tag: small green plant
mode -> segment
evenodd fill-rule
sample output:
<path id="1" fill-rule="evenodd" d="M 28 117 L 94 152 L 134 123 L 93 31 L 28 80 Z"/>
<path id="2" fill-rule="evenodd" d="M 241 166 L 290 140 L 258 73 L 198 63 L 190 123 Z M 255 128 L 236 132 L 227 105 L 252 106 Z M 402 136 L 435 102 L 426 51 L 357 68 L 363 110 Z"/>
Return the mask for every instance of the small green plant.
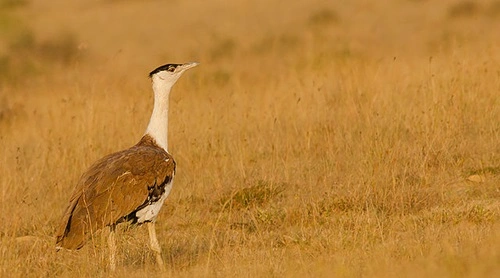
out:
<path id="1" fill-rule="evenodd" d="M 217 41 L 210 51 L 210 58 L 213 60 L 217 60 L 226 57 L 231 57 L 233 54 L 236 48 L 236 44 L 234 40 L 227 38 L 229 39 L 225 39 Z"/>
<path id="2" fill-rule="evenodd" d="M 23 6 L 29 3 L 29 1 L 27 0 L 1 0 L 0 3 L 0 9 L 8 9 Z"/>
<path id="3" fill-rule="evenodd" d="M 74 34 L 69 32 L 64 32 L 60 34 L 60 35 L 53 39 L 39 44 L 37 47 L 37 51 L 39 54 L 39 56 L 47 60 L 54 61 L 58 61 L 62 63 L 69 63 L 75 59 L 78 55 L 78 44 L 76 38 Z"/>
<path id="4" fill-rule="evenodd" d="M 448 14 L 450 18 L 469 17 L 476 15 L 477 15 L 480 10 L 480 8 L 478 4 L 474 1 L 464 1 L 454 4 L 449 7 Z"/>
<path id="5" fill-rule="evenodd" d="M 333 24 L 339 22 L 339 18 L 338 14 L 334 11 L 330 9 L 325 8 L 317 11 L 311 14 L 308 19 L 308 23 L 311 25 L 316 26 L 323 26 Z"/>
<path id="6" fill-rule="evenodd" d="M 229 207 L 233 209 L 244 209 L 254 207 L 258 207 L 263 205 L 280 196 L 283 191 L 282 186 L 277 185 L 264 181 L 258 181 L 257 184 L 237 190 L 231 193 L 225 195 L 219 199 L 216 206 L 220 208 L 226 204 L 226 208 Z"/>

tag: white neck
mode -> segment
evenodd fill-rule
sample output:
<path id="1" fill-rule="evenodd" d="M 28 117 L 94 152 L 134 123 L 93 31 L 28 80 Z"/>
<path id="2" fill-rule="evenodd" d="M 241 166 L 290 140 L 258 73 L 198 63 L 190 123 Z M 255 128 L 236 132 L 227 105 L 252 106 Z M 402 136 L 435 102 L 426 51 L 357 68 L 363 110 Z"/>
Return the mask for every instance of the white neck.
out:
<path id="1" fill-rule="evenodd" d="M 169 97 L 170 91 L 174 82 L 167 82 L 156 76 L 154 76 L 153 79 L 154 102 L 154 106 L 152 114 L 147 128 L 145 133 L 150 135 L 151 137 L 155 139 L 156 143 L 166 151 L 168 151 L 168 119 L 169 101 Z"/>

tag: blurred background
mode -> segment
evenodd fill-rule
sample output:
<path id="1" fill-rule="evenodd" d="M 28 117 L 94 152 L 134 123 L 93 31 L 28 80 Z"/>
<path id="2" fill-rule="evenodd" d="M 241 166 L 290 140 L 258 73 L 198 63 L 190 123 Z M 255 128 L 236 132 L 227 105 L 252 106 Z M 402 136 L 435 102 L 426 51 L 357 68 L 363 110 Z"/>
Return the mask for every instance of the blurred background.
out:
<path id="1" fill-rule="evenodd" d="M 171 96 L 169 149 L 178 163 L 175 186 L 158 219 L 158 235 L 171 277 L 306 277 L 362 277 L 498 277 L 500 257 L 500 164 L 500 0 L 170 0 L 0 0 L 0 277 L 106 276 L 107 250 L 98 240 L 76 253 L 53 253 L 53 236 L 70 193 L 81 174 L 95 159 L 135 144 L 146 127 L 152 108 L 152 96 L 148 72 L 165 63 L 201 62 L 199 66 L 185 73 L 176 85 Z M 137 277 L 157 275 L 144 230 L 123 228 L 120 232 L 118 276 Z"/>
<path id="2" fill-rule="evenodd" d="M 355 1 L 260 1 L 180 1 L 78 0 L 74 1 L 2 0 L 0 4 L 0 80 L 2 84 L 2 94 L 6 95 L 5 88 L 15 84 L 25 83 L 28 75 L 31 84 L 35 79 L 61 78 L 61 71 L 104 72 L 119 76 L 142 76 L 159 63 L 199 60 L 211 74 L 207 79 L 216 82 L 226 82 L 235 71 L 243 71 L 250 76 L 258 76 L 264 67 L 275 71 L 300 68 L 311 62 L 316 67 L 323 67 L 348 59 L 366 59 L 370 60 L 415 57 L 431 57 L 437 55 L 459 53 L 463 48 L 473 49 L 476 54 L 492 51 L 491 46 L 498 42 L 498 27 L 500 23 L 500 0 L 454 0 L 432 1 L 427 0 Z"/>

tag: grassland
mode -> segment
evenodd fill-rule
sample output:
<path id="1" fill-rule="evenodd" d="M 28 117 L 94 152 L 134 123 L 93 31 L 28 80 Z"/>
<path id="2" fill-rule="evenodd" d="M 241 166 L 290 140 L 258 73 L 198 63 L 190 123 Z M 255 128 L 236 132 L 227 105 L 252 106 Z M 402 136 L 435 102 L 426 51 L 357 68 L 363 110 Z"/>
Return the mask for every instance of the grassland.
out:
<path id="1" fill-rule="evenodd" d="M 5 31 L 0 48 L 0 277 L 134 277 L 157 276 L 153 255 L 148 249 L 146 228 L 121 225 L 117 274 L 108 273 L 105 233 L 99 235 L 78 252 L 54 252 L 54 233 L 71 191 L 82 172 L 96 159 L 134 144 L 143 134 L 153 105 L 147 72 L 165 62 L 198 61 L 202 64 L 184 75 L 172 92 L 170 119 L 170 149 L 178 164 L 175 186 L 159 217 L 158 234 L 168 269 L 166 277 L 500 277 L 500 1 L 286 1 L 70 1 L 32 1 L 2 1 L 0 28 Z"/>

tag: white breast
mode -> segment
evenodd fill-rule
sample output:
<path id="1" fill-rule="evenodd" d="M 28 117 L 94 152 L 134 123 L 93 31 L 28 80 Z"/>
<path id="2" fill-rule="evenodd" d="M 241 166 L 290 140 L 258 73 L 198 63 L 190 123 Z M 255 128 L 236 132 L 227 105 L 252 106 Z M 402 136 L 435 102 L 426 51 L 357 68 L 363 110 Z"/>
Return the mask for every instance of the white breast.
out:
<path id="1" fill-rule="evenodd" d="M 163 195 L 155 202 L 147 206 L 136 212 L 137 222 L 138 224 L 148 221 L 155 221 L 161 208 L 162 207 L 164 202 L 168 196 L 171 190 L 173 184 L 173 180 L 171 182 L 165 185 L 165 191 Z"/>

